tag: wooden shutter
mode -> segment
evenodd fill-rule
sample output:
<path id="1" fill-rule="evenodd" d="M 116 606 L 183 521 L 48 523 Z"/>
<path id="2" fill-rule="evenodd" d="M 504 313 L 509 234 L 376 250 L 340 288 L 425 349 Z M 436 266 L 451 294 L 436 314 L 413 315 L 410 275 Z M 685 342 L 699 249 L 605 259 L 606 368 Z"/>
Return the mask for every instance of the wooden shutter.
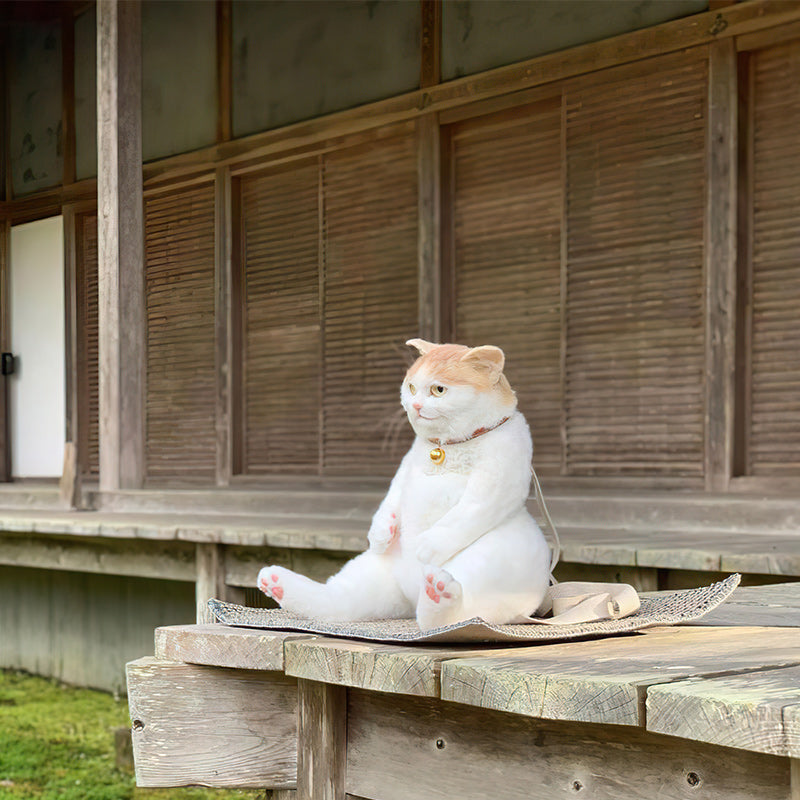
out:
<path id="1" fill-rule="evenodd" d="M 800 41 L 795 41 L 755 52 L 751 57 L 752 83 L 751 145 L 752 149 L 752 275 L 751 412 L 748 442 L 748 473 L 754 475 L 798 474 L 800 470 L 800 280 L 800 104 Z"/>
<path id="2" fill-rule="evenodd" d="M 625 475 L 634 474 L 701 476 L 703 467 L 704 389 L 703 257 L 705 172 L 704 163 L 707 65 L 705 48 L 691 54 L 680 54 L 605 73 L 602 80 L 567 90 L 568 239 L 567 332 L 566 372 L 567 466 L 571 474 Z"/>
<path id="3" fill-rule="evenodd" d="M 97 216 L 93 214 L 76 215 L 79 303 L 78 307 L 81 375 L 79 375 L 79 431 L 85 475 L 96 480 L 99 476 L 99 374 L 98 351 L 98 264 L 97 241 Z"/>
<path id="4" fill-rule="evenodd" d="M 452 128 L 450 139 L 453 194 L 452 223 L 454 242 L 455 294 L 455 341 L 471 345 L 494 344 L 506 352 L 506 373 L 533 431 L 535 464 L 545 472 L 558 472 L 561 465 L 561 230 L 562 204 L 560 97 L 551 102 L 461 123 Z"/>
<path id="5" fill-rule="evenodd" d="M 163 479 L 213 482 L 216 472 L 215 411 L 214 188 L 210 183 L 145 199 L 145 236 L 147 324 L 146 461 L 148 479 L 152 482 Z"/>
<path id="6" fill-rule="evenodd" d="M 405 369 L 403 341 L 417 333 L 417 178 L 414 136 L 406 134 L 365 146 L 353 147 L 324 156 L 325 247 L 324 262 L 324 356 L 325 364 L 323 425 L 325 473 L 333 474 L 391 474 L 410 440 L 399 402 L 399 388 Z M 393 450 L 387 434 L 395 423 L 401 438 Z"/>
<path id="7" fill-rule="evenodd" d="M 266 474 L 274 472 L 317 472 L 319 468 L 321 363 L 319 280 L 319 169 L 317 160 L 289 170 L 249 177 L 241 183 L 243 324 L 243 408 L 242 471 L 248 474 Z"/>

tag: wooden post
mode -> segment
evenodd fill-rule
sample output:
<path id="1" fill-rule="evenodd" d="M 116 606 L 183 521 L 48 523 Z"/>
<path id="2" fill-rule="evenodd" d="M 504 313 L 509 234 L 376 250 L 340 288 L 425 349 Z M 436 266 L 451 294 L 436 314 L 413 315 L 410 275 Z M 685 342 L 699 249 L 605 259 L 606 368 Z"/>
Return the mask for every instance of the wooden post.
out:
<path id="1" fill-rule="evenodd" d="M 418 250 L 418 279 L 419 307 L 418 312 L 419 336 L 435 342 L 440 341 L 442 333 L 441 294 L 441 168 L 438 114 L 422 115 L 417 124 L 419 201 Z"/>
<path id="2" fill-rule="evenodd" d="M 225 599 L 226 591 L 223 546 L 216 543 L 196 543 L 196 620 L 198 624 L 211 623 L 215 621 L 207 606 L 208 600 L 213 598 Z"/>
<path id="3" fill-rule="evenodd" d="M 346 739 L 347 735 L 347 687 L 302 679 L 298 679 L 298 745 L 297 800 L 345 800 Z"/>
<path id="4" fill-rule="evenodd" d="M 98 203 L 99 372 L 100 438 L 100 489 L 106 491 L 141 488 L 144 474 L 145 301 L 144 266 L 144 238 L 141 139 L 141 10 L 139 0 L 105 0 L 97 5 Z"/>
<path id="5" fill-rule="evenodd" d="M 1 219 L 0 224 L 0 352 L 7 352 L 10 346 L 10 330 L 9 313 L 10 309 L 8 271 L 10 236 L 10 227 L 8 219 Z M 10 422 L 8 410 L 8 389 L 9 377 L 0 374 L 0 482 L 7 482 L 11 480 L 11 465 Z"/>
<path id="6" fill-rule="evenodd" d="M 800 758 L 790 757 L 790 778 L 791 800 L 800 800 Z"/>
<path id="7" fill-rule="evenodd" d="M 227 168 L 219 168 L 216 174 L 215 190 L 216 194 L 215 207 L 216 220 L 215 275 L 216 372 L 217 386 L 216 413 L 216 482 L 219 487 L 229 485 L 233 469 L 233 418 L 234 372 L 233 304 L 237 296 L 233 291 L 232 254 L 232 188 L 230 172 Z"/>
<path id="8" fill-rule="evenodd" d="M 705 466 L 706 488 L 711 491 L 726 491 L 733 468 L 736 282 L 737 190 L 737 61 L 734 41 L 727 39 L 709 44 L 709 78 L 707 136 L 708 185 L 707 190 L 705 247 L 706 315 L 706 383 Z"/>

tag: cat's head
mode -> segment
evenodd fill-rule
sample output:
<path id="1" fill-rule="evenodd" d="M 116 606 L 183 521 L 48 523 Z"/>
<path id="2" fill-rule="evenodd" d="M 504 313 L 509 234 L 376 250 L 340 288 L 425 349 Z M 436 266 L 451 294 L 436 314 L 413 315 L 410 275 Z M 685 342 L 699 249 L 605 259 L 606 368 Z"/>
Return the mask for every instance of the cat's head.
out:
<path id="1" fill-rule="evenodd" d="M 502 371 L 505 359 L 502 350 L 493 346 L 469 347 L 453 344 L 436 344 L 413 338 L 406 343 L 416 348 L 420 355 L 408 371 L 401 387 L 401 400 L 414 431 L 423 438 L 441 440 L 469 438 L 476 430 L 494 425 L 507 416 L 516 408 L 516 397 Z"/>

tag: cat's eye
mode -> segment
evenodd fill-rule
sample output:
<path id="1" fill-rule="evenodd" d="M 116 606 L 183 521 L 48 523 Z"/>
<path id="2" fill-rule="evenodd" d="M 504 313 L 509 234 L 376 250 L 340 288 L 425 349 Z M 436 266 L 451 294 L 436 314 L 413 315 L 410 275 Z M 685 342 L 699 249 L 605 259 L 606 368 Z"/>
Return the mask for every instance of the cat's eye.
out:
<path id="1" fill-rule="evenodd" d="M 439 397 L 444 395 L 447 390 L 447 388 L 441 385 L 435 385 L 431 387 L 431 395 Z"/>
<path id="2" fill-rule="evenodd" d="M 411 394 L 414 395 L 416 394 L 416 388 L 413 383 L 408 383 L 408 388 Z"/>

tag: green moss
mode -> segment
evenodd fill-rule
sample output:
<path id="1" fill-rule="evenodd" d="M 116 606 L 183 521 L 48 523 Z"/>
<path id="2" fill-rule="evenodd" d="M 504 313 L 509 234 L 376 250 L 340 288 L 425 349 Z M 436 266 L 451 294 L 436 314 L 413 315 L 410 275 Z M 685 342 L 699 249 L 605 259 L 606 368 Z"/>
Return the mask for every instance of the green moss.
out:
<path id="1" fill-rule="evenodd" d="M 114 730 L 129 725 L 127 703 L 102 692 L 67 687 L 52 681 L 14 672 L 0 670 L 0 800 L 169 800 L 253 800 L 264 797 L 264 792 L 213 790 L 196 788 L 153 790 L 136 788 L 133 775 L 115 767 Z"/>

